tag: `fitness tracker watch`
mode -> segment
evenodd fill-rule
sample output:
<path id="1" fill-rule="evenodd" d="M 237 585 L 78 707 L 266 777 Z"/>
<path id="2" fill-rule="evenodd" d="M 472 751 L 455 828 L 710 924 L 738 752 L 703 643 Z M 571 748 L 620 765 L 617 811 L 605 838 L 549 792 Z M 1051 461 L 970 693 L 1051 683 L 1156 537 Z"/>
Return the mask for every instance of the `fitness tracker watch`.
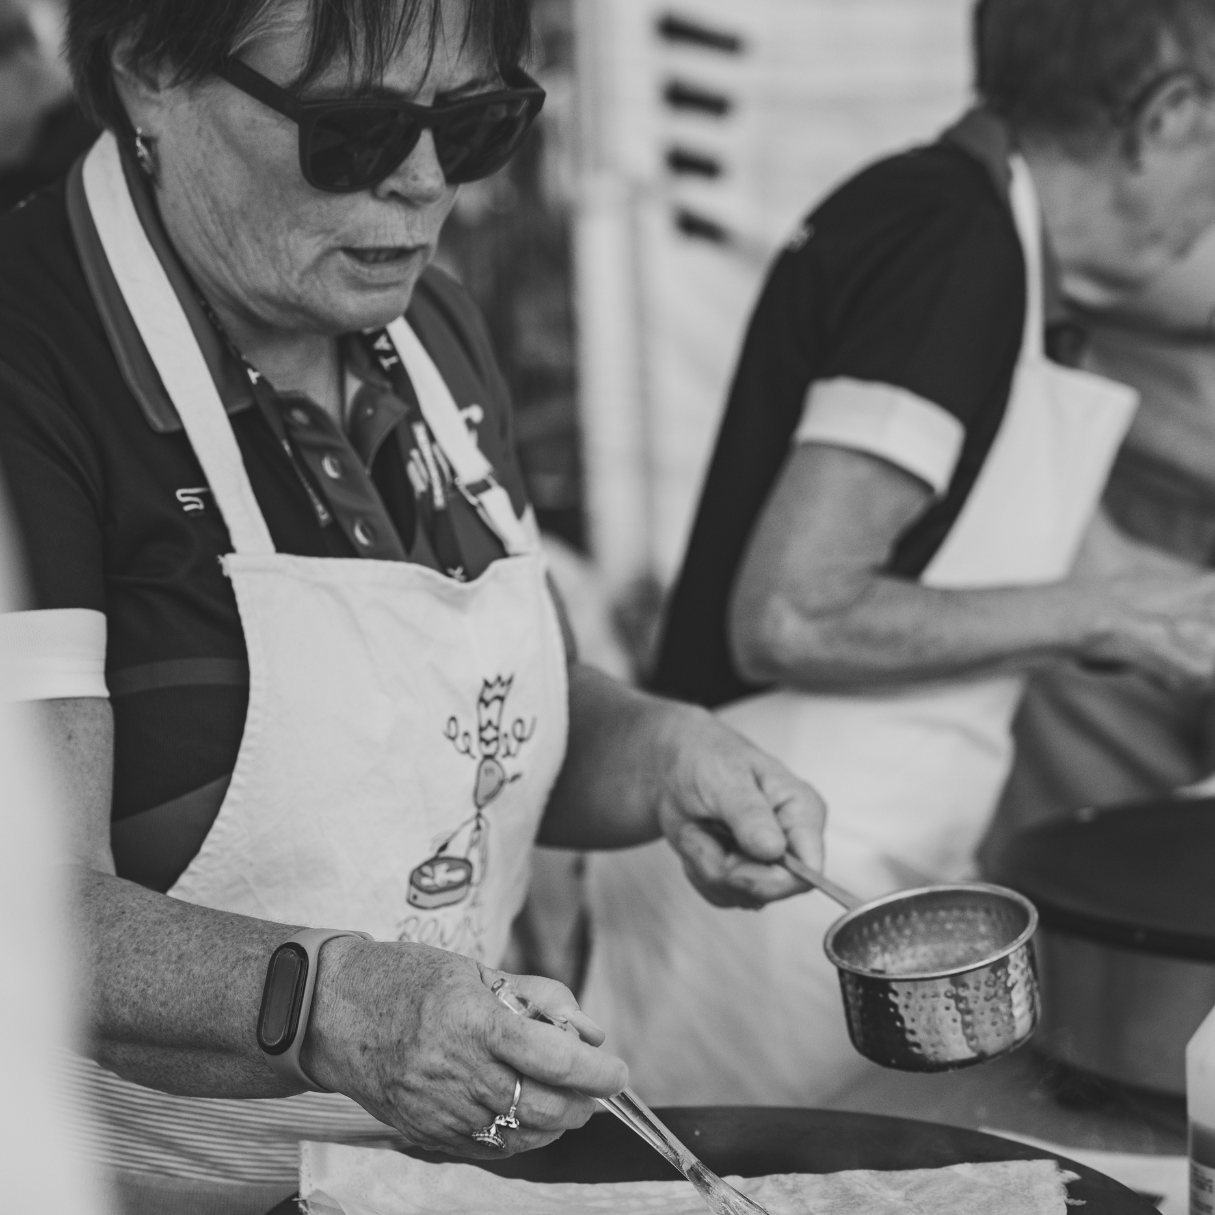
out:
<path id="1" fill-rule="evenodd" d="M 304 929 L 276 949 L 269 960 L 257 1024 L 257 1042 L 267 1061 L 278 1077 L 303 1091 L 327 1091 L 315 1083 L 302 1069 L 299 1057 L 310 1019 L 320 950 L 328 940 L 352 935 L 371 941 L 369 933 L 341 930 Z"/>

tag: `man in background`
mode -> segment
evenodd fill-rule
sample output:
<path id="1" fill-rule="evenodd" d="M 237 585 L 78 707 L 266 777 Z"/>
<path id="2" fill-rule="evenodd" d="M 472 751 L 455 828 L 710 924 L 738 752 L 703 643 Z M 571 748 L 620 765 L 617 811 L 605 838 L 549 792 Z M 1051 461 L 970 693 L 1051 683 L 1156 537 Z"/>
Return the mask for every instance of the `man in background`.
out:
<path id="1" fill-rule="evenodd" d="M 0 0 L 0 213 L 10 209 L 39 188 L 63 175 L 76 157 L 94 141 L 97 132 L 80 113 L 71 94 L 70 77 L 59 50 L 63 11 L 61 0 Z"/>

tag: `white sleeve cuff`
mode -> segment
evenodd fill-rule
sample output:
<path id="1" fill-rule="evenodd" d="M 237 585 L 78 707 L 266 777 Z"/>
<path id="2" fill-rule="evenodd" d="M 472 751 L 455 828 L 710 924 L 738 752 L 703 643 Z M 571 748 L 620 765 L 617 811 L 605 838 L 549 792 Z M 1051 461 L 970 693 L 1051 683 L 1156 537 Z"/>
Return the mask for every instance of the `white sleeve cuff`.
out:
<path id="1" fill-rule="evenodd" d="M 821 443 L 855 450 L 877 456 L 926 482 L 938 497 L 944 494 L 952 479 L 965 438 L 964 426 L 942 407 L 901 388 L 886 384 L 843 378 L 812 383 L 808 393 L 801 423 L 794 435 L 797 443 Z"/>
<path id="2" fill-rule="evenodd" d="M 0 614 L 0 670 L 5 671 L 5 687 L 0 692 L 7 699 L 21 701 L 98 697 L 109 698 L 105 677 L 107 622 L 104 613 L 86 609 L 55 609 Z"/>

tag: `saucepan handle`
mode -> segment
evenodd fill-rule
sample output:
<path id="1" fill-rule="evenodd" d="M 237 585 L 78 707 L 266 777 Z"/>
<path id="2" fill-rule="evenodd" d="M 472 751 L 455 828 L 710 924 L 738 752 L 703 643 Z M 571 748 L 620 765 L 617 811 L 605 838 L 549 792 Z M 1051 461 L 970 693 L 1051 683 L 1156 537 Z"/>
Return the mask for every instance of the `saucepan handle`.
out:
<path id="1" fill-rule="evenodd" d="M 789 850 L 778 863 L 800 880 L 823 893 L 850 912 L 864 904 L 863 900 L 832 881 L 819 871 L 812 868 Z M 736 839 L 728 826 L 717 820 L 698 820 L 697 826 L 730 852 L 741 852 Z"/>
<path id="2" fill-rule="evenodd" d="M 780 863 L 791 873 L 800 880 L 819 890 L 850 912 L 863 905 L 864 900 L 829 879 L 822 873 L 812 868 L 791 852 L 787 852 Z"/>

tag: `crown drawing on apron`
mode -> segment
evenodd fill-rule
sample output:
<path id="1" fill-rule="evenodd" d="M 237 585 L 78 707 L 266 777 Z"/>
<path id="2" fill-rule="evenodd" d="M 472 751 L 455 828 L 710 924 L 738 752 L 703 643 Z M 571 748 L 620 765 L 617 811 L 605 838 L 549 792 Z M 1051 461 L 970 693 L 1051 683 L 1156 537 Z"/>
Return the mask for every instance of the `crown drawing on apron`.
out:
<path id="1" fill-rule="evenodd" d="M 514 758 L 535 732 L 538 720 L 517 717 L 504 729 L 505 706 L 515 681 L 513 675 L 484 680 L 476 704 L 477 721 L 476 734 L 464 728 L 453 714 L 447 721 L 444 734 L 459 754 L 478 761 L 473 786 L 474 814 L 440 842 L 435 854 L 411 872 L 408 902 L 414 907 L 433 910 L 462 903 L 483 878 L 488 862 L 488 826 L 483 815 L 484 809 L 501 794 L 506 785 L 520 779 L 522 772 L 508 774 L 502 760 Z"/>
<path id="2" fill-rule="evenodd" d="M 471 733 L 463 729 L 455 716 L 449 717 L 444 735 L 460 753 L 478 761 L 473 790 L 473 804 L 479 813 L 501 794 L 506 785 L 520 778 L 521 773 L 508 774 L 503 761 L 516 757 L 534 734 L 537 723 L 534 718 L 529 722 L 518 716 L 505 727 L 503 722 L 507 703 L 516 677 L 512 675 L 483 680 L 476 706 L 477 722 L 475 747 Z"/>

